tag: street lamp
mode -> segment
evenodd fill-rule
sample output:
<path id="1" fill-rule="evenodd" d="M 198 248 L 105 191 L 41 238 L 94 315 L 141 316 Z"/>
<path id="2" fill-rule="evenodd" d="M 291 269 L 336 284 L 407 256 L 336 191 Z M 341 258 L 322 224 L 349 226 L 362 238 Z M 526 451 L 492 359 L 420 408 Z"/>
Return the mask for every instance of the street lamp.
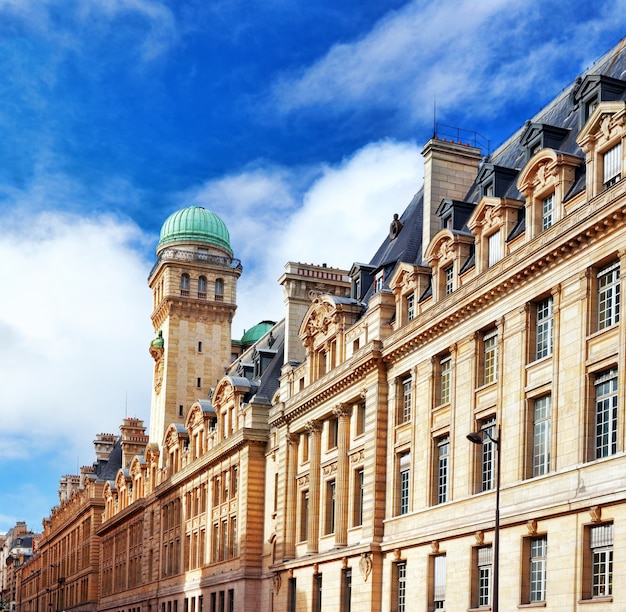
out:
<path id="1" fill-rule="evenodd" d="M 496 455 L 496 492 L 495 515 L 494 537 L 493 548 L 493 583 L 492 612 L 498 612 L 499 602 L 499 538 L 500 516 L 500 489 L 501 457 L 500 447 L 501 437 L 501 428 L 498 424 L 497 435 L 496 439 L 491 435 L 487 429 L 477 432 L 472 432 L 466 435 L 468 440 L 474 444 L 481 445 L 484 443 L 484 438 L 487 437 L 495 447 Z"/>

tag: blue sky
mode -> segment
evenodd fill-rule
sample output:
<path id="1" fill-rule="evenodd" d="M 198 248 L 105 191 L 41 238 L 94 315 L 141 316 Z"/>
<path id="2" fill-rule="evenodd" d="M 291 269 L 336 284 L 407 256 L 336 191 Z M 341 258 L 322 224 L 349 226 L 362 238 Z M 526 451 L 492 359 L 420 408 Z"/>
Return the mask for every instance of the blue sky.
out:
<path id="1" fill-rule="evenodd" d="M 0 0 L 0 314 L 0 532 L 23 520 L 36 531 L 57 500 L 58 478 L 94 461 L 92 441 L 99 432 L 117 433 L 124 414 L 148 420 L 152 367 L 147 348 L 153 333 L 150 322 L 151 301 L 146 282 L 161 224 L 172 211 L 193 203 L 210 208 L 226 221 L 235 253 L 243 263 L 233 337 L 260 320 L 282 318 L 282 297 L 277 282 L 287 261 L 306 261 L 348 268 L 355 261 L 368 261 L 386 233 L 394 211 L 400 214 L 422 182 L 421 148 L 432 134 L 435 100 L 438 121 L 482 133 L 496 147 L 626 34 L 626 0 L 526 0 L 419 0 L 263 0 Z"/>

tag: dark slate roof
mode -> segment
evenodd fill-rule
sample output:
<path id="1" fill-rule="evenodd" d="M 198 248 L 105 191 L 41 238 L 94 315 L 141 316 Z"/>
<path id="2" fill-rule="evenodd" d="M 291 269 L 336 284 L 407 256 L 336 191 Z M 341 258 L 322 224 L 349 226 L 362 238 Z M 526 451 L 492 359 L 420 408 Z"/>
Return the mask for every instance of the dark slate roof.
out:
<path id="1" fill-rule="evenodd" d="M 283 320 L 277 323 L 249 348 L 234 362 L 227 369 L 226 374 L 235 382 L 239 381 L 239 387 L 245 380 L 250 386 L 250 393 L 246 401 L 270 405 L 272 397 L 278 388 L 282 365 L 283 366 L 285 322 Z M 240 362 L 254 366 L 254 356 L 256 352 L 272 357 L 270 361 L 266 363 L 259 377 L 252 375 L 251 379 L 241 377 L 238 373 Z M 254 372 L 253 367 L 248 370 Z"/>
<path id="2" fill-rule="evenodd" d="M 118 438 L 112 450 L 109 455 L 108 460 L 100 460 L 94 464 L 95 472 L 96 475 L 99 480 L 110 481 L 114 481 L 118 471 L 122 466 L 122 456 L 121 437 Z"/>
<path id="3" fill-rule="evenodd" d="M 477 179 L 485 165 L 516 170 L 518 174 L 527 162 L 527 147 L 522 137 L 535 125 L 538 129 L 542 125 L 559 128 L 556 132 L 564 137 L 557 149 L 567 154 L 577 156 L 584 160 L 584 154 L 575 141 L 581 127 L 579 108 L 577 104 L 576 93 L 585 81 L 595 75 L 626 81 L 626 39 L 596 62 L 546 106 L 484 160 L 477 174 Z M 388 233 L 369 264 L 376 270 L 384 269 L 384 287 L 388 289 L 388 283 L 399 263 L 404 262 L 416 265 L 422 264 L 421 247 L 423 212 L 423 187 L 416 194 L 399 219 L 404 226 L 394 240 Z M 585 165 L 583 161 L 578 169 L 575 182 L 566 197 L 570 198 L 584 189 L 586 184 Z M 477 204 L 481 196 L 480 183 L 476 180 L 463 200 Z M 522 200 L 514 179 L 502 197 Z M 522 233 L 525 228 L 525 221 L 522 215 L 509 239 Z M 362 298 L 366 304 L 375 291 L 373 282 Z M 626 100 L 626 90 L 610 99 Z M 466 227 L 455 233 L 467 233 Z M 471 267 L 473 261 L 467 261 L 465 267 Z"/>

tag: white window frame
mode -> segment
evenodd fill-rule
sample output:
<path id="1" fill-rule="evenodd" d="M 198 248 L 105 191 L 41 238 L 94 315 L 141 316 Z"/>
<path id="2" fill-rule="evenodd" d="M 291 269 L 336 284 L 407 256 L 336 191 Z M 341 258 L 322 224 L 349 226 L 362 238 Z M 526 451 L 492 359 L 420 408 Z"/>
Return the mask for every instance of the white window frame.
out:
<path id="1" fill-rule="evenodd" d="M 607 189 L 621 180 L 622 172 L 622 142 L 620 141 L 614 146 L 602 154 L 603 166 L 603 184 L 605 189 Z"/>
<path id="2" fill-rule="evenodd" d="M 619 322 L 620 306 L 620 264 L 618 260 L 600 270 L 597 275 L 598 295 L 598 331 L 607 328 Z"/>

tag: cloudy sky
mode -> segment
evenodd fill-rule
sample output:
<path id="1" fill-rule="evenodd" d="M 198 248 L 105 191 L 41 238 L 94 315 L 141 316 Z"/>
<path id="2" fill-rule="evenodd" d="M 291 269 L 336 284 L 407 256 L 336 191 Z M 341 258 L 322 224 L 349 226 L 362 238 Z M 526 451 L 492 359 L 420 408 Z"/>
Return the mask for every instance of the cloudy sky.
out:
<path id="1" fill-rule="evenodd" d="M 626 34 L 626 0 L 415 0 L 259 0 L 0 0 L 0 459 L 0 532 L 23 520 L 35 531 L 57 501 L 58 478 L 94 461 L 92 441 L 98 432 L 116 432 L 124 415 L 148 419 L 152 368 L 147 346 L 154 334 L 150 322 L 151 299 L 146 284 L 161 224 L 171 212 L 193 203 L 210 208 L 226 221 L 235 253 L 243 263 L 233 337 L 261 320 L 282 318 L 282 298 L 277 282 L 287 261 L 307 261 L 349 268 L 353 261 L 369 261 L 386 232 L 394 211 L 400 214 L 422 182 L 421 148 L 433 133 L 434 107 L 439 122 L 479 132 L 496 147 Z"/>

